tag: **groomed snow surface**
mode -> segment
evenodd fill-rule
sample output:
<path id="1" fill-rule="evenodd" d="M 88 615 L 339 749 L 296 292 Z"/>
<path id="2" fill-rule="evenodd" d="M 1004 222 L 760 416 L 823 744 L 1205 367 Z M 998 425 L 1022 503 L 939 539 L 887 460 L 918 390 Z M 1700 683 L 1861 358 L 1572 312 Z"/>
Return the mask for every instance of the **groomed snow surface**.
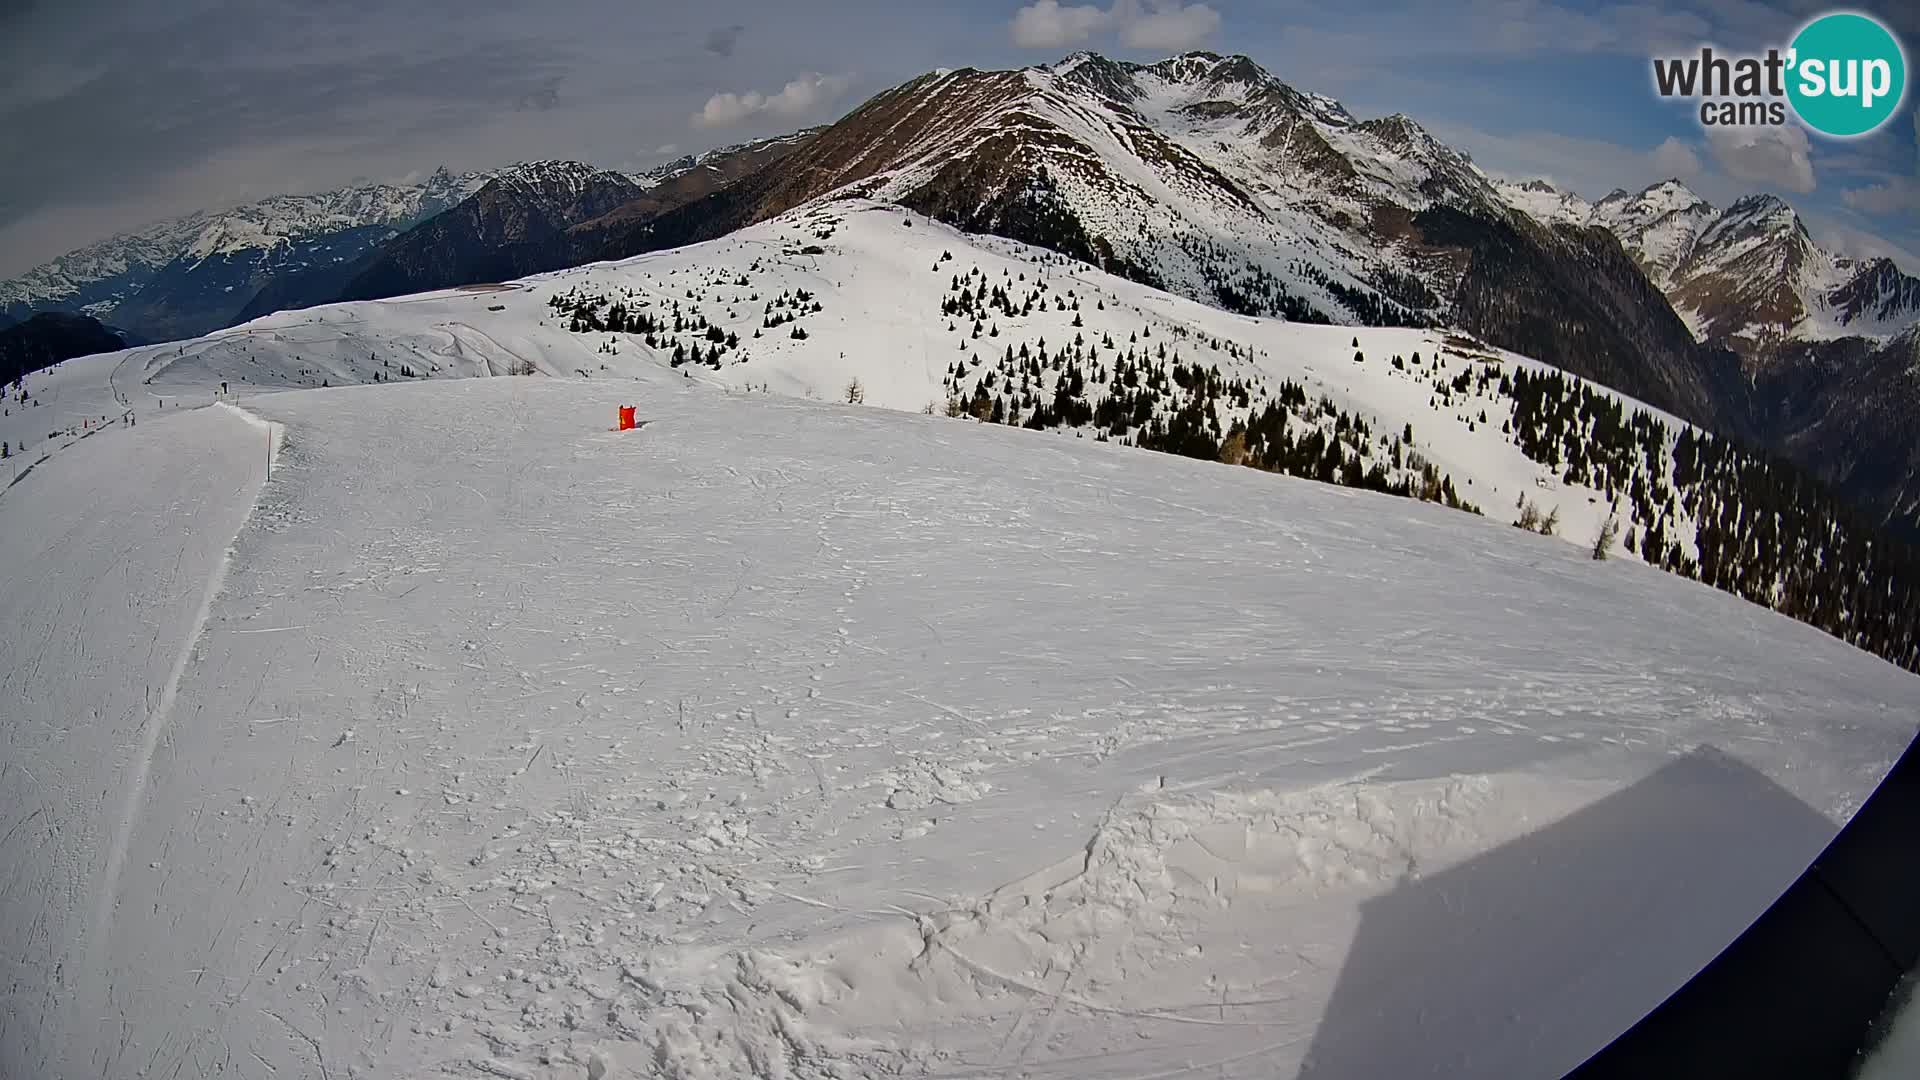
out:
<path id="1" fill-rule="evenodd" d="M 83 376 L 135 370 L 137 424 L 62 443 L 0 499 L 0 810 L 0 1076 L 73 1077 L 1375 1076 L 1558 1075 L 1633 1022 L 1740 932 L 1827 842 L 1912 737 L 1920 681 L 1813 629 L 1691 582 L 1441 507 L 1071 437 L 712 386 L 628 354 L 599 372 L 587 343 L 504 328 L 487 340 L 557 376 L 576 360 L 593 376 L 480 378 L 258 393 L 210 408 L 214 340 L 62 366 L 73 409 L 119 400 Z M 321 358 L 338 375 L 364 342 L 495 371 L 479 345 L 390 304 L 356 307 L 362 335 Z M 845 377 L 837 356 L 812 352 L 821 386 Z M 612 432 L 615 407 L 633 402 L 645 427 Z"/>
<path id="2" fill-rule="evenodd" d="M 1326 1075 L 1366 1073 L 1374 1062 L 1537 1076 L 1569 1066 L 1691 973 L 1799 871 L 1911 735 L 1912 677 L 1805 627 L 1688 582 L 1436 507 L 1116 447 L 955 421 L 690 388 L 674 378 L 604 384 L 523 378 L 294 392 L 251 401 L 286 437 L 263 484 L 270 434 L 224 407 L 187 410 L 73 445 L 4 495 L 7 923 L 7 1075 L 369 1075 L 723 1075 L 1287 1073 L 1316 1047 Z M 637 398 L 649 425 L 608 432 L 615 404 Z"/>

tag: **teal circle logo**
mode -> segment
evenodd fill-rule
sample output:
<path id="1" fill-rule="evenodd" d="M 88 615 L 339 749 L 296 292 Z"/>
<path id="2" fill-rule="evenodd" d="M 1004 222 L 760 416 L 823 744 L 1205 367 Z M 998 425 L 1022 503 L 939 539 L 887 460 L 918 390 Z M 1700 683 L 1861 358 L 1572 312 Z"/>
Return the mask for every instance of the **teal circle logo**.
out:
<path id="1" fill-rule="evenodd" d="M 1791 43 L 1787 91 L 1790 102 L 1801 120 L 1818 132 L 1837 137 L 1865 135 L 1885 123 L 1901 105 L 1906 87 L 1906 59 L 1901 45 L 1888 29 L 1872 17 L 1843 11 L 1822 16 L 1805 25 Z"/>

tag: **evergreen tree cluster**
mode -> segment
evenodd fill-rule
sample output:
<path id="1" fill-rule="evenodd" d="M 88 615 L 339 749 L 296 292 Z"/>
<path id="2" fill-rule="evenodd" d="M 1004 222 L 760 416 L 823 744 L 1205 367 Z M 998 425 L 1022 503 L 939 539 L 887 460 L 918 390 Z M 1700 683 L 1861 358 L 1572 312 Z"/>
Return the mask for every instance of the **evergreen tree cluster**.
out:
<path id="1" fill-rule="evenodd" d="M 998 337 L 1000 319 L 1015 320 L 1050 311 L 1075 314 L 1075 325 L 1084 325 L 1079 316 L 1082 301 L 1071 287 L 1063 293 L 1053 289 L 1045 276 L 1037 271 L 1030 282 L 1025 271 L 1015 274 L 1011 269 L 1003 270 L 1000 279 L 991 279 L 985 271 L 976 266 L 961 274 L 952 275 L 940 308 L 950 331 L 963 322 L 968 324 L 972 337 Z M 1104 310 L 1104 300 L 1095 300 L 1098 306 Z"/>
<path id="2" fill-rule="evenodd" d="M 1295 258 L 1290 264 L 1289 270 L 1299 277 L 1319 285 L 1351 312 L 1362 326 L 1406 326 L 1419 327 L 1432 325 L 1431 320 L 1386 295 L 1344 283 L 1329 276 L 1318 266 Z M 1407 281 L 1395 282 L 1405 292 Z"/>
<path id="3" fill-rule="evenodd" d="M 684 298 L 669 298 L 657 304 L 631 287 L 623 287 L 613 297 L 576 286 L 550 297 L 547 304 L 573 333 L 627 335 L 639 338 L 647 348 L 666 354 L 673 368 L 697 363 L 718 370 L 725 364 L 747 362 L 739 331 L 722 327 L 706 314 L 700 305 L 709 299 L 711 288 L 728 287 L 736 292 L 713 297 L 730 321 L 742 321 L 741 309 L 747 304 L 762 303 L 761 326 L 752 333 L 757 338 L 766 330 L 790 326 L 787 336 L 800 341 L 808 336 L 798 321 L 825 310 L 816 295 L 805 289 L 789 290 L 763 302 L 759 293 L 752 291 L 748 274 L 728 274 L 703 280 L 699 287 L 684 288 Z M 611 340 L 598 347 L 601 353 L 617 354 L 617 345 Z"/>
<path id="4" fill-rule="evenodd" d="M 1310 405 L 1303 387 L 1289 379 L 1280 385 L 1277 397 L 1249 416 L 1244 430 L 1245 464 L 1275 472 L 1438 503 L 1477 514 L 1481 509 L 1460 496 L 1451 479 L 1413 446 L 1410 428 L 1377 438 L 1365 418 L 1341 410 L 1325 395 Z"/>
<path id="5" fill-rule="evenodd" d="M 817 298 L 807 290 L 801 289 L 790 292 L 783 291 L 779 296 L 765 302 L 762 313 L 763 319 L 761 329 L 770 330 L 795 322 L 806 315 L 820 312 L 824 309 Z M 795 333 L 795 337 L 804 337 L 804 333 Z"/>
<path id="6" fill-rule="evenodd" d="M 1277 317 L 1296 322 L 1330 325 L 1334 319 L 1313 301 L 1292 291 L 1275 272 L 1212 238 L 1190 232 L 1164 238 L 1175 250 L 1168 254 L 1191 264 L 1212 304 L 1242 315 Z M 1372 289 L 1335 280 L 1317 265 L 1295 258 L 1286 266 L 1290 276 L 1319 286 L 1363 326 L 1425 327 L 1435 324 L 1429 313 L 1440 308 L 1440 301 L 1413 275 L 1383 271 Z"/>
<path id="7" fill-rule="evenodd" d="M 1624 546 L 1648 562 L 1796 618 L 1908 669 L 1920 671 L 1920 554 L 1861 520 L 1797 467 L 1685 426 L 1675 435 L 1667 422 L 1640 408 L 1628 414 L 1620 401 L 1560 372 L 1516 372 L 1500 380 L 1512 400 L 1511 439 L 1529 458 L 1560 474 L 1565 481 L 1593 486 L 1621 507 Z"/>
<path id="8" fill-rule="evenodd" d="M 1448 409 L 1471 429 L 1502 416 L 1503 433 L 1523 454 L 1563 484 L 1590 487 L 1611 507 L 1624 549 L 1663 569 L 1711 585 L 1810 624 L 1911 670 L 1920 670 L 1920 554 L 1861 520 L 1798 468 L 1683 425 L 1676 434 L 1672 423 L 1562 371 L 1513 370 L 1491 359 L 1450 372 L 1444 353 L 1424 363 L 1416 353 L 1409 362 L 1397 356 L 1390 362 L 1396 373 L 1429 381 L 1431 408 Z M 1550 532 L 1559 509 L 1532 504 L 1522 495 L 1520 528 Z"/>
<path id="9" fill-rule="evenodd" d="M 1667 447 L 1672 437 L 1665 423 L 1641 408 L 1628 415 L 1621 399 L 1556 371 L 1497 373 L 1491 365 L 1483 365 L 1476 377 L 1483 386 L 1497 378 L 1501 393 L 1512 400 L 1509 437 L 1529 458 L 1558 473 L 1563 482 L 1596 488 L 1611 502 L 1625 495 L 1630 501 L 1636 519 L 1651 521 L 1659 509 L 1672 510 L 1673 494 L 1668 478 Z"/>
<path id="10" fill-rule="evenodd" d="M 1443 301 L 1429 289 L 1421 279 L 1412 273 L 1381 269 L 1375 273 L 1372 284 L 1378 289 L 1382 296 L 1406 309 L 1410 317 L 1422 318 L 1422 325 L 1431 325 L 1432 321 L 1424 318 L 1416 313 L 1438 311 L 1444 306 Z"/>
<path id="11" fill-rule="evenodd" d="M 1311 401 L 1303 385 L 1289 380 L 1260 387 L 1213 364 L 1187 360 L 1179 350 L 1182 339 L 1239 360 L 1251 359 L 1254 350 L 1237 343 L 1175 327 L 1175 344 L 1150 342 L 1150 330 L 1130 333 L 1124 343 L 1103 331 L 1096 340 L 1081 331 L 1064 344 L 1006 344 L 992 363 L 981 358 L 977 335 L 962 337 L 965 358 L 951 364 L 944 376 L 948 414 L 1038 430 L 1069 429 L 1092 432 L 1094 438 L 1157 451 L 1234 464 L 1431 501 L 1478 514 L 1479 509 L 1459 495 L 1451 479 L 1413 448 L 1411 428 L 1381 437 L 1364 418 L 1340 409 L 1326 396 Z M 973 297 L 994 295 L 990 289 L 975 294 L 966 279 L 956 281 Z M 962 303 L 953 314 L 975 310 Z"/>

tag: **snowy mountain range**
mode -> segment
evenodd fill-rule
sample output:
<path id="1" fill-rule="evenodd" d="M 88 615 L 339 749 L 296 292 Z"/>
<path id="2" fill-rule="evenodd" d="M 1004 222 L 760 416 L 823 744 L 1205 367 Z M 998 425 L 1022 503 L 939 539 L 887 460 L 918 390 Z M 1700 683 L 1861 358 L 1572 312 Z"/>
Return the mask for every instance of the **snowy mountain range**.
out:
<path id="1" fill-rule="evenodd" d="M 1723 342 L 1745 357 L 1769 358 L 1786 343 L 1857 336 L 1884 341 L 1920 320 L 1920 279 L 1902 272 L 1889 258 L 1855 259 L 1836 254 L 1814 242 L 1795 209 L 1775 196 L 1757 193 L 1719 210 L 1674 178 L 1632 194 L 1618 189 L 1594 204 L 1541 180 L 1499 183 L 1499 190 L 1508 203 L 1548 225 L 1599 226 L 1613 233 L 1701 339 Z"/>
<path id="2" fill-rule="evenodd" d="M 186 251 L 214 215 L 200 211 L 89 245 L 0 283 L 0 310 L 17 320 L 34 311 L 58 307 L 105 316 L 178 255 Z"/>
<path id="3" fill-rule="evenodd" d="M 1895 465 L 1877 468 L 1858 447 L 1905 444 L 1883 428 L 1886 401 L 1920 396 L 1898 379 L 1920 288 L 1889 262 L 1856 263 L 1819 249 L 1784 202 L 1760 195 L 1719 211 L 1673 181 L 1591 203 L 1545 184 L 1499 182 L 1404 115 L 1360 120 L 1334 99 L 1291 87 L 1245 57 L 1194 53 L 1140 65 L 1081 52 L 1058 63 L 1011 71 L 939 70 L 882 93 L 828 127 L 684 159 L 634 177 L 578 163 L 532 163 L 481 186 L 461 205 L 397 235 L 332 234 L 358 253 L 326 252 L 253 288 L 224 321 L 346 298 L 372 298 L 511 277 L 711 240 L 817 200 L 857 198 L 906 207 L 958 228 L 1026 242 L 1228 311 L 1348 325 L 1450 326 L 1598 382 L 1707 428 L 1771 446 L 1813 468 L 1880 519 L 1920 529 L 1920 450 L 1900 449 Z M 182 247 L 215 257 L 257 231 L 202 226 Z M 158 303 L 114 305 L 141 318 L 116 325 L 180 327 Z"/>
<path id="4" fill-rule="evenodd" d="M 905 205 L 963 229 L 1031 242 L 1231 311 L 1359 325 L 1458 325 L 1500 345 L 1542 357 L 1696 420 L 1736 428 L 1737 363 L 1702 348 L 1618 245 L 1582 231 L 1553 230 L 1510 208 L 1483 171 L 1403 115 L 1362 121 L 1329 97 L 1296 90 L 1245 58 L 1194 53 L 1143 66 L 1083 53 L 1057 64 L 1012 71 L 935 72 L 878 95 L 777 163 L 705 198 L 616 236 L 596 255 L 609 259 L 712 238 L 817 198 L 858 196 Z"/>
<path id="5" fill-rule="evenodd" d="M 636 177 L 599 169 L 581 162 L 548 162 L 520 166 L 495 178 L 458 206 L 385 243 L 355 267 L 343 284 L 311 291 L 299 303 L 257 304 L 249 314 L 339 299 L 373 299 L 450 286 L 494 282 L 586 262 L 608 232 L 627 228 L 700 198 L 753 171 L 778 161 L 812 136 L 809 131 L 715 149 L 669 163 Z"/>
<path id="6" fill-rule="evenodd" d="M 546 268 L 522 257 L 521 252 L 550 244 L 572 224 L 604 214 L 638 197 L 645 189 L 624 174 L 579 162 L 550 160 L 522 164 L 492 177 L 467 200 L 380 246 L 364 263 L 351 266 L 351 276 L 332 298 L 360 299 L 390 296 L 479 281 L 504 280 Z"/>
<path id="7" fill-rule="evenodd" d="M 1571 229 L 1593 226 L 1612 232 L 1698 337 L 1737 353 L 1745 374 L 1741 406 L 1750 436 L 1806 466 L 1870 514 L 1910 536 L 1920 536 L 1920 446 L 1909 435 L 1911 420 L 1920 408 L 1920 281 L 1886 258 L 1852 260 L 1814 242 L 1796 211 L 1773 195 L 1751 195 L 1719 210 L 1677 180 L 1667 180 L 1635 194 L 1617 190 L 1594 204 L 1537 180 L 1500 185 L 1508 202 L 1544 223 Z"/>
<path id="8" fill-rule="evenodd" d="M 345 299 L 374 299 L 436 288 L 498 281 L 585 262 L 609 230 L 626 228 L 701 197 L 786 154 L 811 134 L 800 132 L 690 155 L 640 174 L 621 173 L 574 161 L 528 162 L 501 173 L 455 207 L 387 239 L 355 260 L 279 276 L 258 292 L 236 320 Z"/>
<path id="9" fill-rule="evenodd" d="M 1563 1075 L 1691 978 L 1809 865 L 1913 737 L 1920 661 L 1920 564 L 1798 473 L 1631 397 L 1451 327 L 1343 327 L 1226 310 L 1062 254 L 839 189 L 705 242 L 511 280 L 277 313 L 196 338 L 83 357 L 26 376 L 0 408 L 0 561 L 1 654 L 3 846 L 20 869 L 0 895 L 18 1023 L 0 1041 L 0 1074 L 136 1077 L 216 1053 L 281 1076 L 710 1077 L 951 1075 L 1345 1077 L 1469 1062 L 1495 1076 Z M 1008 198 L 1000 225 L 1080 239 L 1054 202 Z M 595 185 L 553 178 L 577 202 Z"/>
<path id="10" fill-rule="evenodd" d="M 1387 203 L 1418 210 L 1446 197 L 1485 209 L 1500 206 L 1498 195 L 1475 169 L 1401 116 L 1361 123 L 1332 99 L 1296 92 L 1245 58 L 1192 54 L 1146 66 L 1081 53 L 1055 65 L 1011 71 L 957 70 L 930 74 L 879 95 L 807 143 L 788 166 L 767 171 L 709 205 L 625 239 L 628 246 L 760 220 L 835 190 L 910 206 L 974 231 L 1029 232 L 1067 254 L 1094 260 L 1209 303 L 1288 314 L 1311 321 L 1410 322 L 1440 314 L 1441 299 L 1397 279 L 1421 273 L 1419 254 L 1399 238 L 1369 235 L 1368 216 Z"/>
<path id="11" fill-rule="evenodd" d="M 407 185 L 370 184 L 307 195 L 278 195 L 244 206 L 187 215 L 83 248 L 0 284 L 0 308 L 19 318 L 39 309 L 82 311 L 149 339 L 190 336 L 231 323 L 267 280 L 319 266 L 350 262 L 409 225 L 447 209 L 476 191 L 492 174 L 453 174 L 441 168 L 420 183 Z"/>
<path id="12" fill-rule="evenodd" d="M 16 321 L 42 309 L 84 312 L 153 340 L 188 337 L 269 312 L 336 300 L 363 274 L 359 292 L 408 289 L 518 275 L 568 264 L 577 241 L 560 242 L 551 235 L 581 224 L 589 246 L 597 246 L 593 229 L 631 223 L 700 196 L 777 157 L 812 133 L 804 131 L 686 156 L 640 173 L 620 173 L 573 161 L 528 161 L 508 168 L 455 175 L 442 168 L 415 185 L 365 185 L 309 195 L 277 196 L 224 211 L 198 212 L 88 246 L 0 284 L 0 313 Z M 404 233 L 484 193 L 465 223 L 441 222 L 437 231 L 401 241 Z M 439 259 L 442 269 L 414 281 L 391 263 Z M 414 252 L 384 250 L 396 242 L 413 245 Z M 590 220 L 618 211 L 600 227 Z M 504 253 L 513 245 L 537 250 Z"/>

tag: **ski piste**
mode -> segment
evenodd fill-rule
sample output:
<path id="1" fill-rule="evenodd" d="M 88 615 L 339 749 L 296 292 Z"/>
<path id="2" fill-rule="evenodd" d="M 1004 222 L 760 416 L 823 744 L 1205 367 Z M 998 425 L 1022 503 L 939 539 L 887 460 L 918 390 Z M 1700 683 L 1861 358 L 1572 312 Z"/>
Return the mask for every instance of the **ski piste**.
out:
<path id="1" fill-rule="evenodd" d="M 1809 627 L 1656 570 L 1444 507 L 1047 433 L 701 385 L 664 365 L 615 378 L 495 377 L 243 394 L 236 406 L 173 405 L 60 450 L 0 499 L 5 565 L 56 571 L 5 577 L 7 700 L 19 702 L 0 785 L 10 824 L 7 934 L 53 956 L 17 962 L 57 992 L 25 1002 L 6 1072 L 119 1075 L 214 1044 L 290 1073 L 412 1075 L 449 1066 L 553 1077 L 598 1071 L 887 1073 L 964 1062 L 1074 1074 L 1191 1067 L 1249 1076 L 1354 1060 L 1477 1062 L 1505 1075 L 1559 1074 L 1578 1065 L 1708 963 L 1820 854 L 1912 736 L 1913 677 Z M 1445 942 L 1498 943 L 1529 912 L 1536 934 L 1493 969 Z M 1421 1022 L 1388 1039 L 1366 1018 L 1442 986 Z M 1435 928 L 1427 947 L 1379 952 L 1397 924 Z M 210 402 L 213 387 L 158 379 L 147 390 Z M 1524 855 L 1545 846 L 1569 875 L 1530 876 Z M 80 808 L 55 832 L 34 811 L 56 799 Z M 617 407 L 639 402 L 652 424 L 615 432 Z M 1737 796 L 1694 806 L 1688 789 Z M 1588 828 L 1655 818 L 1659 829 Z"/>

